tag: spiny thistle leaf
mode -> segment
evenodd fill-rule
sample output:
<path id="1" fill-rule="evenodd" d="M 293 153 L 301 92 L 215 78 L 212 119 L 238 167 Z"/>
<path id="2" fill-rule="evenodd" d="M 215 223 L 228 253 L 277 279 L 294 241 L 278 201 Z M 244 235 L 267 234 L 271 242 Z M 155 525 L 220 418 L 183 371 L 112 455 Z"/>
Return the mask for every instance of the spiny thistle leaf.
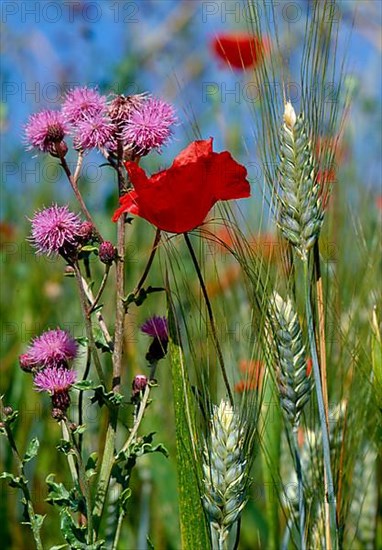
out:
<path id="1" fill-rule="evenodd" d="M 319 235 L 323 219 L 323 211 L 319 194 L 319 186 L 316 180 L 316 169 L 313 157 L 311 143 L 303 114 L 297 117 L 291 103 L 285 105 L 284 122 L 280 134 L 280 154 L 281 160 L 279 168 L 280 188 L 276 195 L 276 200 L 278 204 L 278 225 L 284 236 L 294 247 L 303 260 L 307 259 L 308 250 L 312 247 Z"/>
<path id="2" fill-rule="evenodd" d="M 271 300 L 270 314 L 272 326 L 270 331 L 273 350 L 272 354 L 273 360 L 277 361 L 277 382 L 279 389 L 281 405 L 285 414 L 294 429 L 298 427 L 302 411 L 309 399 L 312 386 L 311 380 L 307 373 L 307 367 L 305 347 L 303 343 L 303 337 L 299 321 L 290 299 L 285 302 L 281 296 L 275 292 Z"/>
<path id="3" fill-rule="evenodd" d="M 210 433 L 204 444 L 204 459 L 203 466 L 205 491 L 203 497 L 203 504 L 210 522 L 213 544 L 213 548 L 223 548 L 226 540 L 232 527 L 238 519 L 247 501 L 246 489 L 247 485 L 247 471 L 243 448 L 244 444 L 243 429 L 240 424 L 240 417 L 226 401 L 222 400 L 219 407 L 214 406 L 210 422 Z"/>

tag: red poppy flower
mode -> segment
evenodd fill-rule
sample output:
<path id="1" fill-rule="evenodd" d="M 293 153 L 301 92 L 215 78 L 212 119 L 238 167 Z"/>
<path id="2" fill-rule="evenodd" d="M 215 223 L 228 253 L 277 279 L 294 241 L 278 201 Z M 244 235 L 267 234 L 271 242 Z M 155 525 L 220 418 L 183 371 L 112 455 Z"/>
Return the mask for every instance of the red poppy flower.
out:
<path id="1" fill-rule="evenodd" d="M 182 233 L 192 230 L 202 223 L 210 210 L 217 201 L 244 198 L 250 196 L 250 187 L 246 178 L 247 172 L 245 168 L 234 160 L 229 152 L 215 153 L 212 149 L 212 138 L 193 142 L 176 157 L 171 167 L 149 177 L 145 173 L 135 162 L 126 162 L 125 165 L 134 189 L 120 198 L 120 206 L 114 214 L 113 221 L 117 221 L 123 213 L 128 212 L 144 218 L 160 229 L 166 231 L 174 233 Z"/>
<path id="2" fill-rule="evenodd" d="M 217 57 L 233 68 L 240 69 L 244 69 L 257 66 L 262 60 L 264 55 L 269 48 L 269 44 L 267 39 L 259 37 L 246 33 L 223 33 L 216 36 L 211 43 L 212 48 Z"/>

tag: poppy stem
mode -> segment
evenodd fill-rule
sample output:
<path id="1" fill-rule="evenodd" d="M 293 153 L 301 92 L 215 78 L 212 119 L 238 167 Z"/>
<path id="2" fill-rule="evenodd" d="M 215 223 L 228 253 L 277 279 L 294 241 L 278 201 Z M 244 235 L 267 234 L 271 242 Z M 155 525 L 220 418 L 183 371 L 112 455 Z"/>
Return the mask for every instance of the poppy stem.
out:
<path id="1" fill-rule="evenodd" d="M 199 281 L 206 305 L 209 319 L 211 327 L 213 339 L 215 344 L 218 357 L 222 374 L 227 391 L 228 396 L 231 406 L 235 405 L 234 404 L 233 396 L 231 391 L 225 366 L 223 356 L 218 338 L 212 309 L 205 284 L 203 278 L 198 261 L 193 248 L 191 242 L 187 233 L 184 233 L 184 237 L 192 259 Z"/>
<path id="2" fill-rule="evenodd" d="M 161 230 L 157 229 L 149 258 L 144 271 L 134 291 L 134 294 L 138 294 L 142 287 L 147 277 L 149 272 L 156 253 L 161 237 Z"/>

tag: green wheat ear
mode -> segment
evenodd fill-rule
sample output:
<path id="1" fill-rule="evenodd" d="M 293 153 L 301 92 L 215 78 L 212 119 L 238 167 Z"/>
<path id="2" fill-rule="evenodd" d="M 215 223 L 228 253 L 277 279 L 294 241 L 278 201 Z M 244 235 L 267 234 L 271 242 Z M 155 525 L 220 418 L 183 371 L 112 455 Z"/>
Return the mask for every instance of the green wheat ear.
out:
<path id="1" fill-rule="evenodd" d="M 277 384 L 279 389 L 281 406 L 292 427 L 297 428 L 299 424 L 301 414 L 304 407 L 309 400 L 312 387 L 311 379 L 307 374 L 306 351 L 303 341 L 303 337 L 298 317 L 289 298 L 286 301 L 275 291 L 271 300 L 270 314 L 272 325 L 271 335 L 273 358 L 277 363 Z"/>
<path id="2" fill-rule="evenodd" d="M 277 194 L 278 210 L 278 225 L 284 236 L 294 247 L 303 260 L 307 260 L 308 251 L 313 245 L 319 235 L 323 219 L 323 211 L 319 194 L 319 186 L 316 180 L 316 167 L 313 155 L 311 142 L 306 127 L 306 122 L 302 113 L 297 117 L 292 105 L 288 102 L 285 106 L 284 121 L 280 134 L 280 153 L 281 161 L 279 166 L 280 190 Z"/>
<path id="3" fill-rule="evenodd" d="M 229 403 L 222 400 L 219 407 L 214 406 L 210 421 L 210 433 L 205 441 L 203 462 L 204 484 L 203 504 L 210 524 L 213 549 L 221 549 L 226 548 L 228 535 L 238 519 L 247 501 L 247 463 L 244 456 L 244 444 L 243 429 L 240 423 L 240 417 Z"/>

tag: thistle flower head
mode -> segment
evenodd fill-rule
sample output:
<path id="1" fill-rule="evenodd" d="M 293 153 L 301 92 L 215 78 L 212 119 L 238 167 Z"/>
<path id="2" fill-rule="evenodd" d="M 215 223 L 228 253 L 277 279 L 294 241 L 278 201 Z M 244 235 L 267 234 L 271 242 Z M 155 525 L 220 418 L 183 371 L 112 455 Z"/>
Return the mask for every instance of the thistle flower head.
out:
<path id="1" fill-rule="evenodd" d="M 52 405 L 52 416 L 59 422 L 63 417 L 70 404 L 70 397 L 69 392 L 76 379 L 76 373 L 75 371 L 60 367 L 47 367 L 35 376 L 34 383 L 36 391 L 46 391 L 51 395 Z"/>
<path id="2" fill-rule="evenodd" d="M 64 117 L 60 111 L 45 110 L 38 113 L 31 115 L 25 127 L 25 137 L 29 149 L 35 147 L 44 152 L 50 152 L 53 145 L 62 142 L 67 132 Z"/>
<path id="3" fill-rule="evenodd" d="M 110 119 L 102 113 L 97 113 L 93 115 L 85 115 L 76 124 L 74 139 L 75 147 L 84 151 L 94 148 L 106 147 L 111 148 L 114 142 L 114 138 L 115 128 Z"/>
<path id="4" fill-rule="evenodd" d="M 75 126 L 82 120 L 101 114 L 105 114 L 107 111 L 107 104 L 106 97 L 99 94 L 97 90 L 85 86 L 72 89 L 66 95 L 66 97 L 62 107 L 62 112 L 65 120 L 69 123 Z"/>
<path id="5" fill-rule="evenodd" d="M 129 96 L 119 95 L 115 96 L 109 104 L 108 108 L 108 112 L 111 119 L 115 124 L 120 125 L 128 121 L 130 117 L 133 112 L 141 107 L 143 103 L 147 98 L 147 94 L 137 94 Z"/>
<path id="6" fill-rule="evenodd" d="M 169 340 L 168 325 L 166 317 L 153 316 L 146 321 L 141 327 L 142 332 L 153 338 L 153 340 L 146 355 L 146 358 L 149 363 L 154 363 L 163 358 L 166 354 Z"/>
<path id="7" fill-rule="evenodd" d="M 34 379 L 34 383 L 36 391 L 46 391 L 52 395 L 56 393 L 68 391 L 74 383 L 76 379 L 76 372 L 72 370 L 60 367 L 48 367 L 38 372 Z"/>
<path id="8" fill-rule="evenodd" d="M 168 324 L 166 316 L 161 317 L 155 315 L 150 318 L 146 320 L 144 324 L 141 327 L 141 331 L 145 334 L 153 338 L 157 338 L 163 342 L 168 342 Z"/>
<path id="9" fill-rule="evenodd" d="M 135 109 L 131 113 L 122 132 L 122 138 L 126 144 L 131 146 L 138 154 L 142 155 L 146 154 L 153 149 L 160 149 L 162 145 L 166 143 L 172 134 L 172 126 L 176 121 L 175 111 L 171 105 L 157 98 L 151 97 L 144 101 Z"/>
<path id="10" fill-rule="evenodd" d="M 72 338 L 68 332 L 60 329 L 46 331 L 45 333 L 34 339 L 31 345 L 28 349 L 27 354 L 30 360 L 41 367 L 67 367 L 67 363 L 76 357 L 78 346 L 76 341 Z"/>
<path id="11" fill-rule="evenodd" d="M 77 244 L 76 240 L 78 236 L 81 223 L 79 216 L 71 212 L 67 206 L 59 206 L 54 203 L 51 207 L 37 212 L 31 220 L 32 226 L 32 233 L 30 239 L 32 244 L 36 249 L 38 254 L 43 254 L 50 255 L 64 252 L 69 252 Z"/>

